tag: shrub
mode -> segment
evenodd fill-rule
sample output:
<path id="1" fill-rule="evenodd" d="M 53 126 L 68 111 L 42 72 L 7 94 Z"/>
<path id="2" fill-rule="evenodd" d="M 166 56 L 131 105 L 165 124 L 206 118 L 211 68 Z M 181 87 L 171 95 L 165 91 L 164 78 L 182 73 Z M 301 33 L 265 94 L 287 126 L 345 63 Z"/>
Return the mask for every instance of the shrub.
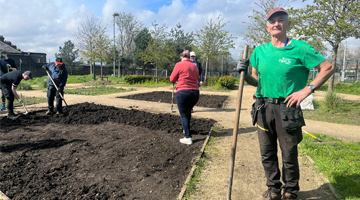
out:
<path id="1" fill-rule="evenodd" d="M 222 76 L 224 77 L 220 77 L 218 81 L 218 82 L 222 88 L 231 89 L 234 87 L 235 83 L 235 78 L 232 76 Z"/>
<path id="2" fill-rule="evenodd" d="M 169 77 L 158 77 L 158 82 L 169 83 L 171 83 Z M 154 77 L 154 81 L 155 79 L 157 77 Z"/>
<path id="3" fill-rule="evenodd" d="M 153 76 L 147 75 L 146 76 L 140 75 L 128 75 L 124 77 L 125 84 L 126 83 L 131 84 L 144 83 L 144 82 L 153 80 Z"/>
<path id="4" fill-rule="evenodd" d="M 33 89 L 30 84 L 31 83 L 21 82 L 20 83 L 17 88 L 17 89 L 22 90 L 32 90 Z"/>
<path id="5" fill-rule="evenodd" d="M 38 86 L 41 88 L 47 88 L 48 84 L 47 83 L 47 79 L 42 79 L 41 81 L 41 78 L 38 82 Z"/>
<path id="6" fill-rule="evenodd" d="M 338 107 L 341 101 L 341 99 L 335 92 L 331 91 L 330 91 L 326 93 L 325 100 L 325 104 L 328 110 L 336 110 Z"/>
<path id="7" fill-rule="evenodd" d="M 207 77 L 206 84 L 208 86 L 213 86 L 217 85 L 218 81 L 220 77 Z"/>

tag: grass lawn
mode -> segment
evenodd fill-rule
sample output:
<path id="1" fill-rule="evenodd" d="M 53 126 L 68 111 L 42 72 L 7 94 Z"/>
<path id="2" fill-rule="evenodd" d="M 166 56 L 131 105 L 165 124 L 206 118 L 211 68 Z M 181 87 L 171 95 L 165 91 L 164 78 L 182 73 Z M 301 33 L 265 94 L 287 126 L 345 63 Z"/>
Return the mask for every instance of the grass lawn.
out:
<path id="1" fill-rule="evenodd" d="M 356 95 L 360 95 L 360 83 L 358 80 L 357 82 L 351 83 L 335 83 L 334 86 L 333 91 L 337 93 L 351 94 Z M 327 91 L 328 89 L 328 84 L 324 84 L 318 89 L 317 90 L 323 91 Z"/>
<path id="2" fill-rule="evenodd" d="M 319 121 L 323 121 L 333 123 L 345 124 L 354 125 L 360 126 L 360 102 L 358 101 L 356 102 L 352 101 L 340 100 L 339 104 L 337 109 L 328 109 L 324 101 L 313 101 L 314 105 L 315 111 L 311 111 L 305 110 L 303 111 L 305 119 L 309 119 Z"/>
<path id="3" fill-rule="evenodd" d="M 134 91 L 137 89 L 135 88 L 131 88 L 127 89 L 111 87 L 112 86 L 99 85 L 101 86 L 95 86 L 87 88 L 83 87 L 73 88 L 74 89 L 66 87 L 64 91 L 65 94 L 69 94 L 88 95 L 92 95 L 92 96 L 96 95 L 100 95 L 116 93 L 121 93 L 125 92 Z"/>
<path id="4" fill-rule="evenodd" d="M 335 142 L 335 145 L 318 145 L 314 144 L 316 140 L 309 136 L 305 134 L 303 140 L 300 144 L 300 153 L 305 154 L 309 156 L 314 160 L 316 168 L 326 176 L 335 188 L 337 193 L 341 196 L 341 199 L 352 200 L 356 200 L 360 199 L 360 142 L 343 142 L 339 140 L 325 135 L 319 134 L 313 134 L 317 137 L 324 142 Z"/>
<path id="5" fill-rule="evenodd" d="M 22 95 L 21 93 L 17 93 L 21 96 L 20 97 L 24 102 L 25 106 L 35 104 L 47 102 L 47 98 L 46 97 L 42 97 L 28 96 Z M 21 106 L 22 108 L 22 104 L 20 104 L 17 100 L 14 100 L 14 106 Z"/>

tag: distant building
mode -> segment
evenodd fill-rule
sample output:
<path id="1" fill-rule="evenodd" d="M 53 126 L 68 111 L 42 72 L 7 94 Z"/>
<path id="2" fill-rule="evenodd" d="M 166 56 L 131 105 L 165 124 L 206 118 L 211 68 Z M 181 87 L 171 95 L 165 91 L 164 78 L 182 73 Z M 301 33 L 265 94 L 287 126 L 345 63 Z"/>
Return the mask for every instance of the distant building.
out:
<path id="1" fill-rule="evenodd" d="M 45 53 L 25 52 L 21 51 L 21 49 L 16 46 L 9 41 L 6 41 L 4 37 L 0 34 L 0 50 L 4 50 L 8 53 L 8 57 L 14 59 L 16 65 L 18 69 L 22 71 L 26 71 L 29 70 L 33 72 L 34 77 L 38 77 L 45 76 L 46 74 L 41 67 L 43 65 L 46 63 L 46 55 Z"/>

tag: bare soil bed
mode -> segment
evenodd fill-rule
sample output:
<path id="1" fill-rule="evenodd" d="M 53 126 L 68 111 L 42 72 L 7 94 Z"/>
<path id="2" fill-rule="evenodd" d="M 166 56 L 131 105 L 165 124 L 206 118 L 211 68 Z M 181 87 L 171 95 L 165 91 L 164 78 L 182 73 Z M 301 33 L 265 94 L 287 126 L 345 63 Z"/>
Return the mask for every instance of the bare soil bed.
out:
<path id="1" fill-rule="evenodd" d="M 147 101 L 157 102 L 170 103 L 172 102 L 172 94 L 171 92 L 161 91 L 153 91 L 155 92 L 137 94 L 117 97 L 118 98 L 132 99 L 136 100 Z M 195 105 L 201 107 L 214 108 L 222 108 L 228 96 L 216 95 L 206 95 L 200 94 L 199 102 Z M 176 99 L 174 94 L 174 103 L 176 106 Z"/>
<path id="2" fill-rule="evenodd" d="M 112 199 L 175 199 L 179 193 L 191 167 L 193 158 L 198 155 L 205 139 L 215 121 L 206 119 L 192 119 L 191 126 L 194 144 L 189 146 L 181 144 L 177 141 L 183 136 L 180 116 L 165 114 L 156 114 L 135 110 L 122 109 L 90 103 L 82 103 L 64 108 L 64 114 L 47 116 L 43 111 L 30 112 L 27 116 L 21 116 L 15 122 L 2 117 L 0 121 L 1 128 L 0 132 L 1 150 L 0 190 L 13 200 L 22 199 L 87 199 L 97 199 L 101 200 Z"/>

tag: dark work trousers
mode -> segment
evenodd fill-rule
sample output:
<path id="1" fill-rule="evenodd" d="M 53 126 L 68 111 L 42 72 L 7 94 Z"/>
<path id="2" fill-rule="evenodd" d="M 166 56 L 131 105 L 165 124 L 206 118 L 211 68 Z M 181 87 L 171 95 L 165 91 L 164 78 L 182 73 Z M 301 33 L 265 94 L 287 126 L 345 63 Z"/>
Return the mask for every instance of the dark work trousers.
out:
<path id="1" fill-rule="evenodd" d="M 62 100 L 58 92 L 55 87 L 51 86 L 49 86 L 47 91 L 48 105 L 48 110 L 53 111 L 54 105 L 54 98 L 56 95 L 56 111 L 61 112 L 62 112 Z M 61 90 L 61 95 L 64 96 L 63 90 Z"/>
<path id="2" fill-rule="evenodd" d="M 2 84 L 0 80 L 0 85 L 2 92 L 4 96 L 7 100 L 7 106 L 8 114 L 14 114 L 13 109 L 14 95 L 12 91 L 12 87 L 11 85 L 3 84 Z"/>
<path id="3" fill-rule="evenodd" d="M 5 105 L 5 99 L 6 99 L 4 94 L 2 89 L 1 92 L 1 99 L 2 105 Z"/>
<path id="4" fill-rule="evenodd" d="M 199 90 L 181 90 L 177 92 L 176 93 L 175 95 L 176 99 L 178 108 L 180 113 L 182 125 L 185 132 L 185 137 L 187 138 L 191 138 L 190 129 L 191 111 L 192 109 L 198 101 L 199 99 Z"/>
<path id="5" fill-rule="evenodd" d="M 258 129 L 258 136 L 260 147 L 262 162 L 267 180 L 267 186 L 272 188 L 274 192 L 278 193 L 282 190 L 292 194 L 292 196 L 296 198 L 299 190 L 299 179 L 300 177 L 298 159 L 298 151 L 297 146 L 302 140 L 302 132 L 301 127 L 290 130 L 284 129 L 282 126 L 280 104 L 276 104 L 265 102 L 263 102 L 264 106 L 259 111 L 257 119 Z M 283 186 L 280 180 L 280 175 L 279 164 L 277 154 L 277 139 L 281 148 L 283 165 L 282 168 L 282 176 Z"/>

